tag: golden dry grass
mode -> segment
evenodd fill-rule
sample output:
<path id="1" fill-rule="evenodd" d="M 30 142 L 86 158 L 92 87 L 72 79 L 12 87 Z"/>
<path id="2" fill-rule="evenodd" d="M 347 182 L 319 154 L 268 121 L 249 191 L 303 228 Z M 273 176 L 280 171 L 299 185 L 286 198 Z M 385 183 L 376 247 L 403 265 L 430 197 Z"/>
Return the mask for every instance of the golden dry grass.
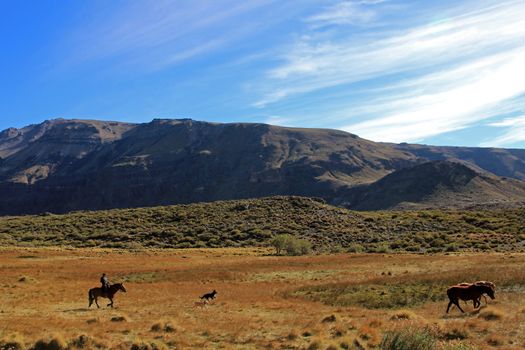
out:
<path id="1" fill-rule="evenodd" d="M 274 257 L 263 249 L 208 249 L 127 251 L 90 249 L 6 249 L 0 250 L 0 339 L 30 347 L 39 341 L 43 344 L 68 345 L 70 349 L 103 347 L 119 349 L 207 348 L 329 349 L 378 348 L 384 333 L 390 330 L 411 327 L 430 328 L 443 343 L 467 342 L 481 349 L 512 349 L 525 347 L 525 312 L 518 312 L 525 309 L 524 254 L 398 255 L 374 254 L 346 254 L 292 257 Z M 422 284 L 442 283 L 451 279 L 459 281 L 479 279 L 494 280 L 498 287 L 495 300 L 489 300 L 490 306 L 475 312 L 470 302 L 463 315 L 455 308 L 446 316 L 446 300 L 429 301 L 399 308 L 367 308 L 359 304 L 333 305 L 329 302 L 315 301 L 293 293 L 304 288 L 329 286 L 402 284 L 411 279 Z M 113 282 L 124 281 L 128 293 L 116 295 L 115 308 L 88 309 L 87 289 L 98 285 L 99 274 L 106 272 Z M 195 308 L 194 303 L 200 295 L 214 289 L 218 291 L 217 299 L 205 308 Z"/>

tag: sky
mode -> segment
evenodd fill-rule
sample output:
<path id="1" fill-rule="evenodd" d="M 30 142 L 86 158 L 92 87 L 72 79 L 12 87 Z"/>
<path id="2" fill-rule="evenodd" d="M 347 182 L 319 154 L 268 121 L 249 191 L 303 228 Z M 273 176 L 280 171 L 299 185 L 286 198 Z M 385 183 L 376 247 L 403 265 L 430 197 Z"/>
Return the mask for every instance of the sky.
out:
<path id="1" fill-rule="evenodd" d="M 525 1 L 377 0 L 173 0 L 44 0 L 34 1 L 0 0 L 3 18 L 0 24 L 0 130 L 39 123 L 47 119 L 66 118 L 148 122 L 155 118 L 187 118 L 215 122 L 260 122 L 285 126 L 341 129 L 374 141 L 420 143 L 440 145 L 525 148 Z"/>

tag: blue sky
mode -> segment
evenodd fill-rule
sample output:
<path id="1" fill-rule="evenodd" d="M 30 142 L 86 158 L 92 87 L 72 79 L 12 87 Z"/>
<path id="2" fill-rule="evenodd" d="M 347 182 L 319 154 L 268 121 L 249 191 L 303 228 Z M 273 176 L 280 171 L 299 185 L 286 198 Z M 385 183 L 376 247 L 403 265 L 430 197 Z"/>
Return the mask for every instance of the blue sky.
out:
<path id="1" fill-rule="evenodd" d="M 146 122 L 154 118 L 185 118 L 221 122 L 262 122 L 290 126 L 333 128 L 345 130 L 374 141 L 411 142 L 446 145 L 525 147 L 525 1 L 501 1 L 291 0 L 190 0 L 126 0 L 48 0 L 34 1 L 0 0 L 3 19 L 0 23 L 0 129 L 18 127 L 58 117 Z"/>

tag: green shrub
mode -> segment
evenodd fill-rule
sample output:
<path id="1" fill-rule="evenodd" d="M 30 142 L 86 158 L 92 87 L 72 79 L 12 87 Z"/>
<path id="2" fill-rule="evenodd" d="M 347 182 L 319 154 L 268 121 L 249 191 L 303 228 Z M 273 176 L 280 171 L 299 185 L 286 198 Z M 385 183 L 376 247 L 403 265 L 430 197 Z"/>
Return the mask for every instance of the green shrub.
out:
<path id="1" fill-rule="evenodd" d="M 281 255 L 282 252 L 285 251 L 287 255 L 292 255 L 292 256 L 309 254 L 311 252 L 312 246 L 311 242 L 307 240 L 297 238 L 293 236 L 286 234 L 277 235 L 272 239 L 271 244 L 275 249 L 277 255 Z"/>
<path id="2" fill-rule="evenodd" d="M 286 252 L 287 254 L 292 256 L 303 255 L 310 253 L 312 246 L 310 242 L 306 240 L 302 239 L 294 238 L 296 237 L 291 236 L 289 240 L 286 243 L 286 248 L 285 246 Z"/>
<path id="3" fill-rule="evenodd" d="M 365 250 L 363 246 L 364 245 L 362 245 L 358 243 L 352 243 L 347 249 L 348 252 L 351 253 L 361 253 Z"/>
<path id="4" fill-rule="evenodd" d="M 281 235 L 277 235 L 272 239 L 271 244 L 275 249 L 277 255 L 280 255 L 282 251 L 286 248 L 289 240 L 293 237 L 287 234 L 279 234 Z"/>

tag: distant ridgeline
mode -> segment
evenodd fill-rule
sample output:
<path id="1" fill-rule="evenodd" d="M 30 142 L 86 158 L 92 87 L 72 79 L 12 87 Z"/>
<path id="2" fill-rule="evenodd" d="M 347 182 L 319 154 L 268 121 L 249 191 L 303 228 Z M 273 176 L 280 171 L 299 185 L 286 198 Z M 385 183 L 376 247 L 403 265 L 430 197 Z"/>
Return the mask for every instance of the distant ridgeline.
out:
<path id="1" fill-rule="evenodd" d="M 439 147 L 420 145 L 376 143 L 342 131 L 323 129 L 286 128 L 262 124 L 233 123 L 227 124 L 200 122 L 188 119 L 172 120 L 156 120 L 142 124 L 99 121 L 57 119 L 19 129 L 12 128 L 0 132 L 0 215 L 34 214 L 46 212 L 63 213 L 78 210 L 93 210 L 141 207 L 263 197 L 279 195 L 293 195 L 323 198 L 327 203 L 358 210 L 442 208 L 466 208 L 472 205 L 502 203 L 509 205 L 525 201 L 525 150 L 454 147 Z"/>
<path id="2" fill-rule="evenodd" d="M 384 252 L 397 251 L 416 252 L 491 251 L 523 251 L 525 242 L 525 208 L 498 208 L 463 210 L 379 211 L 369 212 L 358 212 L 332 206 L 319 199 L 296 197 L 274 197 L 258 199 L 223 201 L 197 204 L 90 212 L 78 212 L 61 215 L 47 214 L 34 216 L 0 217 L 0 246 L 62 246 L 124 248 L 128 249 L 159 248 L 240 247 L 268 246 L 274 237 L 285 234 L 310 241 L 313 250 L 319 252 Z"/>

